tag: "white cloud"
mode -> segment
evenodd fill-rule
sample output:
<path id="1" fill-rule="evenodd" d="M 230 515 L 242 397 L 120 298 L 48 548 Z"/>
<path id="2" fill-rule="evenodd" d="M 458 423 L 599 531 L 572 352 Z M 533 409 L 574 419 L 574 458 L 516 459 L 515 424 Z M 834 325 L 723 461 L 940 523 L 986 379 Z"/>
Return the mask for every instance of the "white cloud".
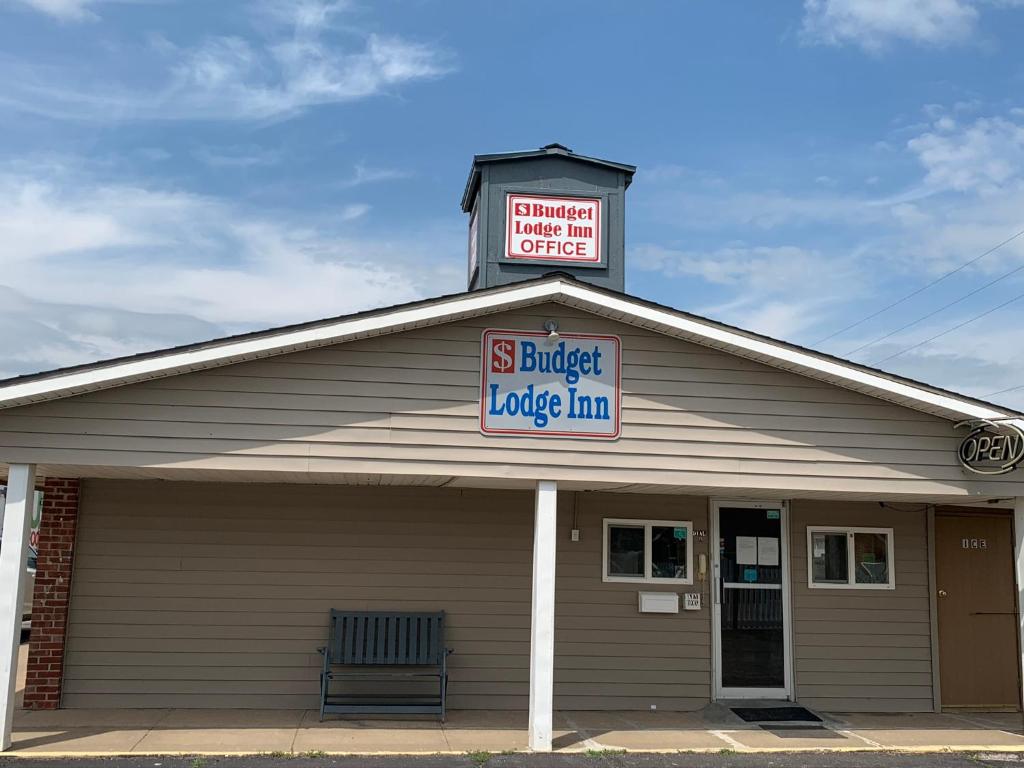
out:
<path id="1" fill-rule="evenodd" d="M 947 115 L 936 120 L 932 129 L 908 141 L 907 146 L 926 170 L 925 184 L 936 190 L 989 193 L 1003 190 L 1009 185 L 1018 185 L 1024 175 L 1024 124 L 1004 117 L 982 117 L 965 126 L 960 126 Z"/>
<path id="2" fill-rule="evenodd" d="M 90 10 L 90 6 L 97 4 L 98 0 L 7 0 L 7 4 L 24 6 L 48 15 L 61 21 L 80 21 L 95 18 L 95 14 Z"/>
<path id="3" fill-rule="evenodd" d="M 930 108 L 929 121 L 891 144 L 890 165 L 919 170 L 905 190 L 873 197 L 836 194 L 806 180 L 804 191 L 761 189 L 733 181 L 714 188 L 692 183 L 701 173 L 689 171 L 678 193 L 664 186 L 634 190 L 634 205 L 676 231 L 673 240 L 700 245 L 673 248 L 663 242 L 642 244 L 629 250 L 630 267 L 663 276 L 666 283 L 705 304 L 688 304 L 700 313 L 779 338 L 821 347 L 840 356 L 939 308 L 1024 264 L 1024 238 L 1013 240 L 940 284 L 892 310 L 818 345 L 819 340 L 958 267 L 1021 230 L 1024 207 L 1024 113 L 1011 109 L 977 118 L 954 106 Z M 1019 329 L 1024 326 L 1023 301 L 885 363 L 886 369 L 979 397 L 1024 384 L 1024 352 Z M 1003 303 L 1024 291 L 1024 274 L 1014 274 L 974 296 L 855 355 L 856 360 L 878 361 Z M 1024 389 L 995 397 L 1000 402 L 1024 409 Z"/>
<path id="4" fill-rule="evenodd" d="M 191 48 L 179 48 L 165 38 L 137 55 L 157 55 L 156 64 L 164 67 L 162 79 L 143 90 L 113 82 L 95 86 L 91 71 L 50 70 L 11 60 L 4 62 L 7 74 L 0 86 L 0 103 L 51 117 L 102 121 L 136 119 L 171 119 L 263 120 L 287 117 L 314 106 L 348 102 L 370 97 L 407 83 L 439 77 L 451 70 L 451 56 L 434 46 L 391 35 L 373 33 L 364 35 L 340 25 L 338 19 L 348 6 L 339 2 L 259 4 L 255 22 L 260 34 L 252 38 L 235 35 L 210 36 Z M 144 71 L 155 62 L 139 58 L 139 71 Z"/>
<path id="5" fill-rule="evenodd" d="M 1024 384 L 1024 350 L 1020 343 L 1020 328 L 1024 322 L 1024 312 L 1009 307 L 996 322 L 979 321 L 978 325 L 965 327 L 964 332 L 955 332 L 879 364 L 882 368 L 922 381 L 1019 409 L 1024 411 L 1024 389 L 997 395 L 992 394 Z M 871 364 L 895 354 L 974 316 L 978 312 L 968 312 L 947 317 L 897 335 L 857 356 Z M 871 340 L 865 337 L 860 343 Z"/>
<path id="6" fill-rule="evenodd" d="M 194 151 L 194 156 L 205 164 L 215 168 L 248 168 L 256 166 L 267 166 L 274 165 L 280 162 L 282 158 L 281 152 L 254 145 L 236 145 L 221 147 L 202 146 Z"/>
<path id="7" fill-rule="evenodd" d="M 460 290 L 464 278 L 458 257 L 465 245 L 462 231 L 422 227 L 420 232 L 382 237 L 356 237 L 345 231 L 345 221 L 366 213 L 355 206 L 331 218 L 317 219 L 253 210 L 212 197 L 121 183 L 99 183 L 78 173 L 45 171 L 34 177 L 0 171 L 0 242 L 4 243 L 4 267 L 0 280 L 0 324 L 17 343 L 5 351 L 0 368 L 11 374 L 213 337 L 235 331 L 303 321 Z"/>
<path id="8" fill-rule="evenodd" d="M 794 246 L 758 246 L 732 245 L 707 252 L 697 252 L 667 248 L 646 243 L 633 249 L 628 254 L 630 266 L 635 269 L 657 272 L 668 277 L 697 277 L 709 284 L 729 288 L 735 298 L 720 304 L 695 308 L 698 313 L 779 339 L 792 339 L 823 322 L 838 301 L 848 300 L 863 287 L 864 281 L 854 270 L 846 267 L 842 259 L 832 258 Z M 816 276 L 812 291 L 803 290 L 812 274 Z"/>
<path id="9" fill-rule="evenodd" d="M 209 339 L 224 334 L 221 327 L 184 314 L 137 312 L 72 302 L 64 303 L 31 298 L 23 292 L 0 285 L 0 331 L 5 339 L 3 354 L 0 358 L 0 378 L 134 353 L 143 350 L 163 348 L 179 344 L 184 341 Z"/>
<path id="10" fill-rule="evenodd" d="M 412 172 L 404 170 L 389 168 L 377 168 L 368 166 L 362 163 L 357 163 L 354 168 L 353 174 L 350 178 L 337 182 L 335 186 L 345 188 L 355 187 L 374 183 L 411 178 Z"/>
<path id="11" fill-rule="evenodd" d="M 371 209 L 370 205 L 362 203 L 356 203 L 354 204 L 349 204 L 342 209 L 341 216 L 341 221 L 351 221 L 359 218 L 365 215 Z"/>
<path id="12" fill-rule="evenodd" d="M 979 13 L 974 3 L 968 0 L 805 0 L 801 34 L 804 40 L 811 43 L 835 45 L 854 44 L 870 52 L 879 52 L 894 42 L 902 40 L 923 45 L 945 45 L 965 42 L 974 33 Z"/>
<path id="13" fill-rule="evenodd" d="M 820 255 L 793 246 L 767 247 L 727 246 L 711 252 L 697 252 L 668 248 L 653 244 L 643 244 L 630 251 L 630 265 L 646 271 L 656 271 L 669 276 L 697 276 L 711 283 L 730 285 L 740 284 L 765 289 L 786 291 L 793 279 L 806 273 L 807 266 L 820 262 Z"/>

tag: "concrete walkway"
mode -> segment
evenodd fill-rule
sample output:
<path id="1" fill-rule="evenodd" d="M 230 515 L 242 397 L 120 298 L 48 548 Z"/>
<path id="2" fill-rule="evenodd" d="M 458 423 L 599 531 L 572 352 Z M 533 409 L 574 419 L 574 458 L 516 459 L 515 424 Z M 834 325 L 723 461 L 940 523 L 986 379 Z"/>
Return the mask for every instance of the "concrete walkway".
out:
<path id="1" fill-rule="evenodd" d="M 307 753 L 376 754 L 499 753 L 527 749 L 525 713 L 455 711 L 444 725 L 429 720 L 331 720 L 320 724 L 315 711 L 205 710 L 166 710 L 66 710 L 50 712 L 20 712 L 16 715 L 13 754 L 59 755 L 194 754 L 296 754 Z M 607 750 L 654 751 L 695 751 L 908 750 L 1024 751 L 1019 715 L 892 715 L 828 714 L 822 727 L 760 726 L 744 723 L 723 708 L 711 707 L 698 713 L 560 712 L 556 715 L 555 750 L 570 752 L 597 752 Z"/>
<path id="2" fill-rule="evenodd" d="M 159 754 L 167 755 L 298 754 L 383 754 L 498 753 L 527 750 L 525 712 L 453 711 L 444 725 L 428 719 L 359 720 L 332 718 L 320 724 L 317 712 L 306 710 L 199 710 L 177 709 L 145 710 L 114 710 L 16 711 L 13 750 L 4 755 L 53 756 Z M 624 750 L 643 752 L 723 752 L 862 751 L 866 750 L 1024 752 L 1024 734 L 1021 714 L 821 714 L 826 721 L 819 727 L 777 725 L 769 727 L 744 722 L 725 707 L 716 704 L 694 713 L 604 712 L 556 712 L 555 751 L 595 753 Z"/>

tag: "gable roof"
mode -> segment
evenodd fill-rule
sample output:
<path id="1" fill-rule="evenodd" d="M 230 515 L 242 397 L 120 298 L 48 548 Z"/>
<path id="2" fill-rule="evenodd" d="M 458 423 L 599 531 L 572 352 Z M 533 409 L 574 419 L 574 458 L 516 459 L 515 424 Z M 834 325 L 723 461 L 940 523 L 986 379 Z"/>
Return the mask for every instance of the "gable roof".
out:
<path id="1" fill-rule="evenodd" d="M 1023 425 L 1022 415 L 1010 409 L 774 339 L 625 294 L 585 284 L 564 273 L 553 273 L 534 279 L 488 289 L 461 293 L 317 321 L 287 326 L 98 362 L 0 380 L 0 409 L 41 402 L 114 387 L 359 339 L 399 332 L 549 302 L 575 307 L 596 315 L 702 345 L 948 419 L 1012 419 Z"/>

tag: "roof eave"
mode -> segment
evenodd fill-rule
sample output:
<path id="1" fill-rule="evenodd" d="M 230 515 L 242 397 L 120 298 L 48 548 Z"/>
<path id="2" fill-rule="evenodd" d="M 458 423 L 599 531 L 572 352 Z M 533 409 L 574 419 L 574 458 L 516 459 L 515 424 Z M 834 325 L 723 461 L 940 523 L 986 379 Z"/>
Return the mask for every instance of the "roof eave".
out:
<path id="1" fill-rule="evenodd" d="M 479 185 L 481 165 L 526 159 L 546 157 L 558 157 L 617 170 L 625 174 L 625 187 L 628 188 L 636 171 L 636 166 L 577 154 L 563 148 L 548 148 L 512 152 L 475 155 L 473 161 L 461 202 L 462 209 L 466 214 L 471 211 L 473 200 Z"/>
<path id="2" fill-rule="evenodd" d="M 953 420 L 978 418 L 1024 420 L 1022 414 L 998 406 L 745 331 L 624 294 L 590 286 L 559 272 L 527 281 L 474 292 L 468 292 L 311 323 L 163 351 L 0 382 L 0 408 L 13 407 L 251 360 L 478 316 L 549 301 L 575 306 L 608 318 L 706 346 L 924 412 Z"/>

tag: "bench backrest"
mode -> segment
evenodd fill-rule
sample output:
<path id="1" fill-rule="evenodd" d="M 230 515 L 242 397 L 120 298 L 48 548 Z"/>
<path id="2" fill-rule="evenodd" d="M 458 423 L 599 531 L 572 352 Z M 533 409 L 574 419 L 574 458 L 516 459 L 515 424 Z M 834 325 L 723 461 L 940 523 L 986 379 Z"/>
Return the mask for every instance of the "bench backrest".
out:
<path id="1" fill-rule="evenodd" d="M 426 613 L 347 612 L 332 610 L 330 617 L 330 633 L 328 641 L 329 662 L 333 664 L 368 665 L 440 665 L 444 652 L 444 612 Z"/>

